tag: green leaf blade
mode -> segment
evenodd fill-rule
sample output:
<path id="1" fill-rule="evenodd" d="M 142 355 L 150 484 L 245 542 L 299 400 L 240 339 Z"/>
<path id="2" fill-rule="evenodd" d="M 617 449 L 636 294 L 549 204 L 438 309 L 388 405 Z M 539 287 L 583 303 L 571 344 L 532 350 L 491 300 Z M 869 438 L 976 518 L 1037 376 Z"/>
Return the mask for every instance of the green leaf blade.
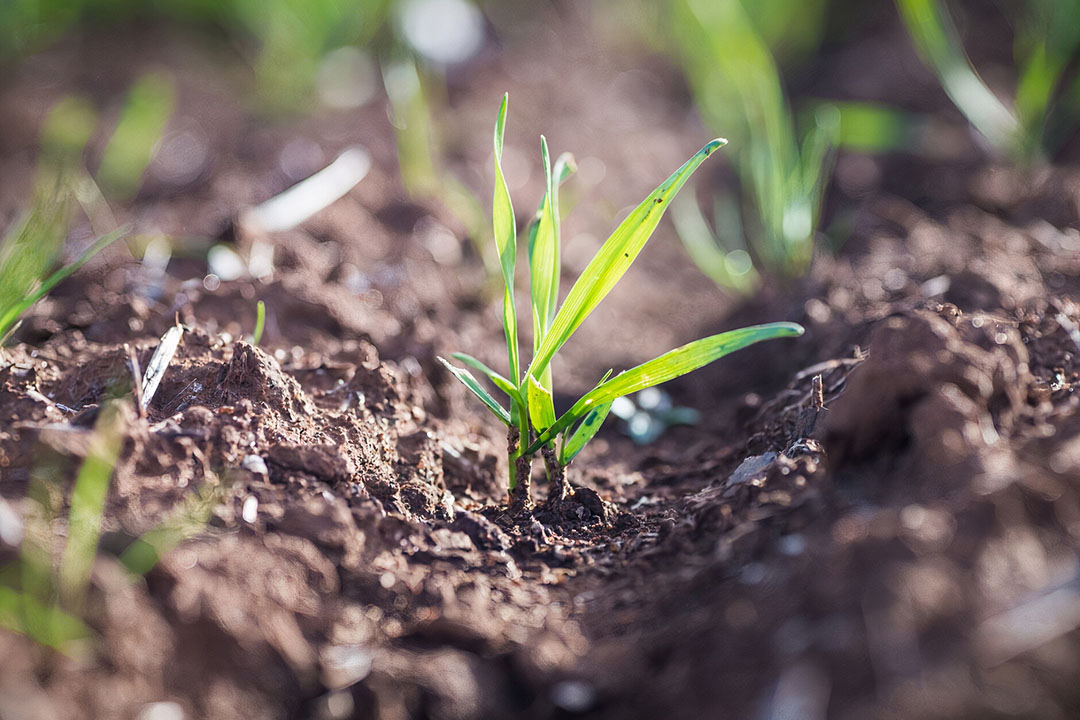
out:
<path id="1" fill-rule="evenodd" d="M 610 411 L 612 403 L 608 402 L 596 407 L 587 414 L 579 425 L 563 443 L 560 454 L 560 465 L 567 466 L 585 446 L 596 435 Z"/>
<path id="2" fill-rule="evenodd" d="M 529 376 L 527 393 L 528 399 L 528 408 L 531 424 L 538 433 L 554 424 L 556 420 L 552 395 L 536 378 Z"/>
<path id="3" fill-rule="evenodd" d="M 725 144 L 726 140 L 716 139 L 707 144 L 641 202 L 616 229 L 600 249 L 572 287 L 563 305 L 558 311 L 529 368 L 529 375 L 540 375 L 548 365 L 555 354 L 616 284 L 637 257 L 661 220 L 669 202 L 706 158 Z"/>
<path id="4" fill-rule="evenodd" d="M 726 355 L 760 341 L 784 337 L 795 337 L 804 333 L 803 327 L 793 323 L 770 323 L 727 332 L 701 339 L 682 346 L 618 375 L 602 384 L 584 397 L 592 399 L 594 403 L 604 402 L 651 387 L 681 376 L 700 368 Z"/>
<path id="5" fill-rule="evenodd" d="M 119 239 L 127 235 L 131 231 L 127 225 L 100 237 L 77 258 L 54 272 L 24 298 L 12 306 L 5 309 L 0 317 L 0 340 L 6 337 L 7 333 L 21 316 L 25 312 L 53 289 L 57 285 L 79 269 L 98 253 Z"/>
<path id="6" fill-rule="evenodd" d="M 472 356 L 465 353 L 452 353 L 452 357 L 482 373 L 500 390 L 505 393 L 513 400 L 520 403 L 522 399 L 518 390 L 511 381 L 499 373 L 493 370 L 483 362 Z"/>
<path id="7" fill-rule="evenodd" d="M 501 164 L 508 100 L 508 94 L 504 94 L 495 125 L 493 145 L 494 149 L 495 181 L 492 213 L 494 234 L 505 286 L 503 319 L 508 355 L 509 370 L 512 377 L 517 378 L 520 372 L 517 323 L 514 302 L 514 275 L 516 263 L 516 222 L 513 206 Z"/>
<path id="8" fill-rule="evenodd" d="M 754 326 L 718 334 L 689 343 L 624 372 L 602 383 L 578 400 L 575 405 L 539 436 L 527 452 L 533 452 L 593 409 L 618 398 L 687 374 L 727 355 L 755 343 L 770 339 L 801 336 L 805 330 L 796 323 L 781 322 Z"/>
<path id="9" fill-rule="evenodd" d="M 467 370 L 456 367 L 440 356 L 439 361 L 466 387 L 483 402 L 500 421 L 507 425 L 511 425 L 511 417 L 508 411 L 504 408 L 483 388 L 472 374 Z"/>
<path id="10" fill-rule="evenodd" d="M 531 299 L 534 313 L 534 344 L 541 342 L 553 318 L 557 299 L 560 267 L 558 222 L 555 212 L 555 191 L 550 156 L 546 138 L 541 135 L 541 150 L 546 189 L 535 226 L 535 232 L 530 234 L 529 254 Z"/>

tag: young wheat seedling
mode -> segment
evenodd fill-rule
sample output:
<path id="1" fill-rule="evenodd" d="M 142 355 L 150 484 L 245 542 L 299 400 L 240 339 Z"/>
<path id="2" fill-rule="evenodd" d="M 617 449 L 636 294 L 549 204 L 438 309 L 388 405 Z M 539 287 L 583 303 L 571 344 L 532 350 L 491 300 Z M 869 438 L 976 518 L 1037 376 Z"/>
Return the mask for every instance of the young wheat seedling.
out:
<path id="1" fill-rule="evenodd" d="M 557 504 L 572 493 L 564 473 L 567 466 L 599 430 L 614 400 L 684 375 L 734 351 L 763 340 L 801 335 L 804 329 L 795 323 L 773 323 L 735 330 L 694 341 L 613 377 L 610 371 L 568 410 L 557 417 L 553 402 L 552 359 L 630 267 L 661 220 L 670 201 L 700 164 L 727 141 L 718 138 L 708 143 L 639 204 L 611 234 L 570 289 L 561 307 L 557 307 L 560 273 L 558 191 L 560 183 L 573 172 L 573 159 L 565 154 L 557 160 L 553 171 L 545 138 L 540 139 L 547 188 L 528 236 L 533 344 L 532 358 L 522 372 L 514 291 L 517 240 L 515 216 L 501 164 L 504 131 L 508 99 L 505 95 L 497 118 L 494 135 L 495 181 L 493 208 L 494 233 L 504 281 L 503 321 L 510 377 L 502 375 L 468 354 L 454 353 L 455 358 L 486 376 L 510 401 L 509 409 L 501 405 L 468 370 L 439 360 L 508 427 L 508 462 L 512 512 L 521 512 L 529 508 L 532 459 L 540 452 L 552 484 L 550 501 Z"/>

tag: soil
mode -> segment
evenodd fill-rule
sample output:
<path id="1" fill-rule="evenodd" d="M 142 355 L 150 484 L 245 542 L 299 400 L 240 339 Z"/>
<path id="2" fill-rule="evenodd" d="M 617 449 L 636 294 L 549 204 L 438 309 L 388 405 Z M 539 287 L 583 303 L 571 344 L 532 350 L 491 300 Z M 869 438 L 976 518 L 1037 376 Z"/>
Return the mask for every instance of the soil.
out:
<path id="1" fill-rule="evenodd" d="M 858 718 L 1075 717 L 1080 710 L 1080 398 L 1080 164 L 1065 156 L 1051 168 L 1022 171 L 996 165 L 963 130 L 949 158 L 841 156 L 828 218 L 852 229 L 839 253 L 820 253 L 808 278 L 772 283 L 745 302 L 723 294 L 693 268 L 666 226 L 556 365 L 561 405 L 611 367 L 622 368 L 705 333 L 773 319 L 802 322 L 803 338 L 756 346 L 668 386 L 673 398 L 702 412 L 698 425 L 672 428 L 654 445 L 635 446 L 612 421 L 569 469 L 574 495 L 552 510 L 541 472 L 533 478 L 539 510 L 524 518 L 507 512 L 505 436 L 435 359 L 461 349 L 499 365 L 501 334 L 494 300 L 468 243 L 445 243 L 462 229 L 437 202 L 409 199 L 396 178 L 393 129 L 379 100 L 357 111 L 268 123 L 235 101 L 238 79 L 220 73 L 211 50 L 162 29 L 143 29 L 133 43 L 99 32 L 73 37 L 8 73 L 0 87 L 0 212 L 9 217 L 26 199 L 40 119 L 54 98 L 79 89 L 114 111 L 129 80 L 148 67 L 166 67 L 179 79 L 179 106 L 164 142 L 182 132 L 204 144 L 203 165 L 178 182 L 160 151 L 137 199 L 116 211 L 140 230 L 187 237 L 162 277 L 151 277 L 122 244 L 109 249 L 35 308 L 10 348 L 0 350 L 0 497 L 17 516 L 32 513 L 28 487 L 49 467 L 65 492 L 87 450 L 97 406 L 130 379 L 127 345 L 145 368 L 163 333 L 179 320 L 184 339 L 144 417 L 128 412 L 85 613 L 96 639 L 84 653 L 67 657 L 0 630 L 0 717 L 378 718 L 741 717 Z M 491 111 L 510 87 L 511 182 L 518 206 L 541 193 L 532 140 L 543 129 L 554 148 L 575 150 L 585 176 L 565 231 L 568 271 L 576 272 L 618 215 L 708 138 L 671 66 L 634 48 L 606 51 L 581 12 L 560 6 L 555 32 L 488 48 L 467 74 L 450 75 L 446 141 L 456 152 L 451 168 L 482 196 L 487 192 Z M 253 240 L 233 227 L 242 208 L 271 196 L 357 142 L 373 152 L 373 172 L 350 194 L 294 231 L 274 236 L 275 268 L 271 279 L 204 282 L 209 237 L 244 247 Z M 863 53 L 896 53 L 902 64 L 868 63 L 885 87 L 922 88 L 947 125 L 959 126 L 893 24 L 860 45 L 826 52 L 823 68 L 858 64 Z M 167 526 L 207 497 L 212 511 L 144 575 L 132 577 L 118 559 L 140 535 Z M 815 94 L 859 94 L 841 74 L 809 84 Z M 267 330 L 259 348 L 249 344 L 257 298 L 267 304 Z M 17 550 L 0 542 L 0 563 L 14 561 Z M 64 512 L 58 511 L 51 530 L 65 536 Z"/>

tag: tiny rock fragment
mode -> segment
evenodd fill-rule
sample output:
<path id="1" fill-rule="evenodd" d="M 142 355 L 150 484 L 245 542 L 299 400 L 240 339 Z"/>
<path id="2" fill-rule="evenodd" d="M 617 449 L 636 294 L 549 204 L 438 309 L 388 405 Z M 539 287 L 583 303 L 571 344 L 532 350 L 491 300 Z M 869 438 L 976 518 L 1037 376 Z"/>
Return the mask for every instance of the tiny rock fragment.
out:
<path id="1" fill-rule="evenodd" d="M 268 470 L 265 462 L 261 456 L 253 454 L 248 454 L 242 459 L 241 466 L 252 473 L 265 476 L 268 475 Z"/>

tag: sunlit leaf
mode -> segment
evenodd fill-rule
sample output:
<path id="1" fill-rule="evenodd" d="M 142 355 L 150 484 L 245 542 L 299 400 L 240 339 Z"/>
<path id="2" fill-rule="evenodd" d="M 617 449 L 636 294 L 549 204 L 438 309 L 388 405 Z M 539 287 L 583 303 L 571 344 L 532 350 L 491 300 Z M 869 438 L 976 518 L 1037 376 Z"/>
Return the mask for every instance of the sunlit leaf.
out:
<path id="1" fill-rule="evenodd" d="M 776 338 L 800 336 L 804 331 L 802 327 L 793 323 L 771 323 L 726 332 L 689 343 L 624 372 L 599 385 L 576 402 L 574 406 L 545 431 L 541 433 L 527 452 L 535 452 L 552 438 L 592 410 L 615 399 L 665 382 L 698 369 L 726 355 L 760 341 Z"/>
<path id="2" fill-rule="evenodd" d="M 528 229 L 528 246 L 530 269 L 530 287 L 534 321 L 533 349 L 534 355 L 555 316 L 561 273 L 561 259 L 560 216 L 558 200 L 559 187 L 576 169 L 576 164 L 570 152 L 561 154 L 551 169 L 547 140 L 541 135 L 541 151 L 545 174 L 545 193 L 535 216 Z M 541 382 L 551 391 L 552 387 L 541 378 Z"/>
<path id="3" fill-rule="evenodd" d="M 493 229 L 504 281 L 503 323 L 507 346 L 510 377 L 518 378 L 520 373 L 517 324 L 513 290 L 516 259 L 516 220 L 508 188 L 501 165 L 508 97 L 506 93 L 501 104 L 494 131 L 495 187 L 493 201 Z"/>
<path id="4" fill-rule="evenodd" d="M 612 403 L 607 402 L 591 410 L 563 443 L 560 454 L 560 463 L 565 466 L 570 463 L 589 441 L 596 435 L 610 411 Z"/>
<path id="5" fill-rule="evenodd" d="M 716 139 L 706 145 L 637 206 L 612 234 L 600 249 L 572 287 L 530 365 L 529 374 L 538 377 L 548 365 L 554 355 L 615 285 L 636 258 L 662 218 L 668 204 L 690 176 L 705 159 L 727 141 Z"/>
<path id="6" fill-rule="evenodd" d="M 528 406 L 530 421 L 534 429 L 538 432 L 551 426 L 555 421 L 553 399 L 551 393 L 534 378 L 530 376 L 528 380 Z"/>
<path id="7" fill-rule="evenodd" d="M 505 424 L 511 425 L 511 417 L 508 411 L 504 408 L 483 388 L 472 374 L 467 370 L 456 367 L 440 356 L 439 361 L 461 382 L 475 395 Z"/>
<path id="8" fill-rule="evenodd" d="M 0 308 L 0 340 L 2 340 L 21 315 L 39 300 L 47 294 L 58 284 L 80 268 L 96 254 L 129 232 L 126 226 L 99 238 L 78 257 L 72 262 L 57 270 L 42 282 L 32 291 L 12 306 L 5 308 Z M 36 232 L 32 227 L 26 232 Z"/>
<path id="9" fill-rule="evenodd" d="M 485 375 L 495 386 L 513 399 L 520 402 L 520 395 L 517 387 L 501 374 L 493 370 L 483 362 L 470 355 L 458 352 L 451 356 Z"/>
<path id="10" fill-rule="evenodd" d="M 541 135 L 541 152 L 545 178 L 545 191 L 534 233 L 530 232 L 529 254 L 531 299 L 534 311 L 534 346 L 541 342 L 554 316 L 559 284 L 560 266 L 559 226 L 557 211 L 557 186 L 553 181 L 552 168 L 546 138 Z"/>

